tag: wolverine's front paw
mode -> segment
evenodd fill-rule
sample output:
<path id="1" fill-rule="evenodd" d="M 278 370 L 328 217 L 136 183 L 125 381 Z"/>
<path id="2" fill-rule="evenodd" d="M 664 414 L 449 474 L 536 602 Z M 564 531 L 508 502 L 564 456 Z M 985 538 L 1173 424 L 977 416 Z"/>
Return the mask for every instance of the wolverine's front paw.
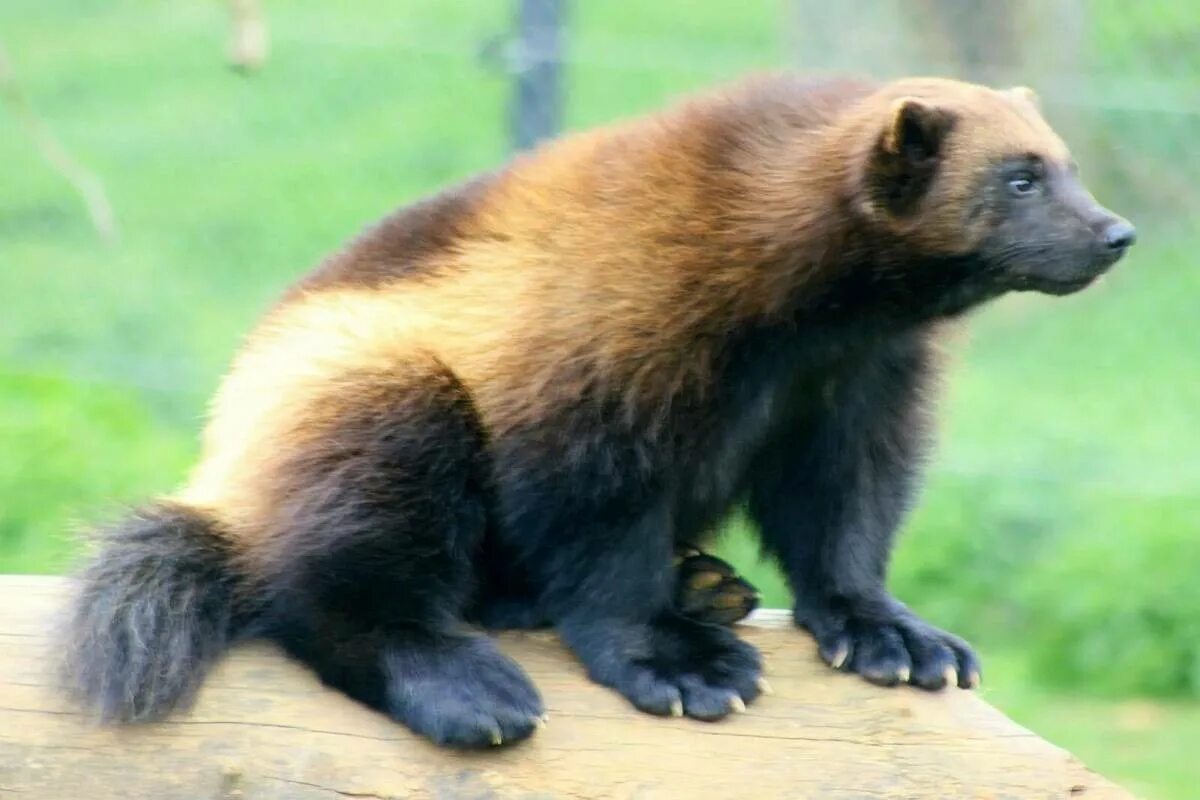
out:
<path id="1" fill-rule="evenodd" d="M 745 709 L 764 689 L 761 658 L 757 650 L 739 639 L 725 628 L 698 622 L 668 611 L 651 624 L 624 624 L 607 621 L 565 629 L 569 642 L 585 663 L 593 680 L 616 689 L 641 710 L 658 715 L 686 716 L 703 720 L 716 720 Z"/>
<path id="2" fill-rule="evenodd" d="M 652 656 L 629 663 L 616 686 L 635 706 L 650 713 L 680 715 L 708 721 L 720 719 L 733 712 L 742 711 L 759 696 L 763 685 L 761 659 L 756 649 L 742 641 L 725 629 L 697 623 L 681 617 L 674 617 L 651 627 Z"/>
<path id="3" fill-rule="evenodd" d="M 816 638 L 821 658 L 835 668 L 858 673 L 870 682 L 887 686 L 905 683 L 936 691 L 952 684 L 962 688 L 975 688 L 980 682 L 980 662 L 966 641 L 925 622 L 892 598 L 885 596 L 860 601 L 832 600 L 796 604 L 795 621 Z"/>

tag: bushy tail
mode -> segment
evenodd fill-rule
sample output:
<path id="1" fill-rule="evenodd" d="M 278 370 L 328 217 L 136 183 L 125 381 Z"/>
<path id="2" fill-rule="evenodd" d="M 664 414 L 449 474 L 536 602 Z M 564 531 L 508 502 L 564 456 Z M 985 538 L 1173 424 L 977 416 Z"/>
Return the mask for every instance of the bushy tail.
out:
<path id="1" fill-rule="evenodd" d="M 249 620 L 244 604 L 245 587 L 235 574 L 228 543 L 217 534 L 217 523 L 204 513 L 180 504 L 161 502 L 99 533 L 99 551 L 82 575 L 63 634 L 63 678 L 78 702 L 104 722 L 150 721 L 190 704 L 207 669 L 245 628 Z"/>

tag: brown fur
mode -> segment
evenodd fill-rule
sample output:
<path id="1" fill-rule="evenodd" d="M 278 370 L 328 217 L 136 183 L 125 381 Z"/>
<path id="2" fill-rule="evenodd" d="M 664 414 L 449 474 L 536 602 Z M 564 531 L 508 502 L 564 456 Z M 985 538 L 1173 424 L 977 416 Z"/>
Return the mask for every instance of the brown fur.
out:
<path id="1" fill-rule="evenodd" d="M 307 408 L 333 391 L 354 392 L 340 376 L 402 369 L 418 353 L 433 353 L 468 385 L 488 429 L 500 435 L 578 392 L 582 374 L 622 387 L 628 405 L 657 404 L 686 390 L 704 393 L 713 352 L 707 343 L 734 327 L 779 314 L 784 300 L 839 262 L 837 251 L 848 231 L 845 203 L 870 204 L 855 188 L 886 123 L 904 98 L 935 101 L 961 115 L 972 135 L 955 140 L 968 153 L 947 159 L 961 174 L 941 187 L 921 217 L 922 239 L 933 252 L 958 252 L 973 245 L 972 230 L 958 212 L 977 169 L 998 152 L 1047 152 L 1068 159 L 1061 142 L 1023 98 L 967 84 L 935 79 L 902 81 L 875 92 L 867 84 L 840 82 L 819 86 L 771 78 L 694 100 L 664 114 L 566 138 L 518 161 L 495 177 L 480 179 L 391 217 L 301 283 L 256 331 L 214 401 L 202 462 L 181 497 L 224 517 L 240 535 L 253 538 L 269 514 L 270 493 L 261 489 L 296 444 L 309 445 Z M 761 268 L 784 257 L 793 263 L 787 271 Z"/>
<path id="2" fill-rule="evenodd" d="M 715 621 L 729 621 L 752 607 L 752 589 L 723 593 L 671 565 L 676 546 L 705 536 L 740 499 L 795 592 L 794 619 L 812 633 L 824 660 L 881 684 L 909 682 L 930 690 L 978 683 L 980 665 L 966 642 L 917 618 L 887 593 L 884 580 L 892 543 L 918 485 L 941 330 L 965 311 L 1011 290 L 1078 291 L 1118 260 L 1135 238 L 1133 226 L 1098 205 L 1075 176 L 1067 149 L 1040 117 L 1032 94 L 925 78 L 887 84 L 767 77 L 692 99 L 664 113 L 565 138 L 488 175 L 391 215 L 290 290 L 252 334 L 214 400 L 200 463 L 178 497 L 116 528 L 88 590 L 107 601 L 77 615 L 80 626 L 102 627 L 72 659 L 83 694 L 109 718 L 152 719 L 187 699 L 214 653 L 241 636 L 270 636 L 330 684 L 439 742 L 469 747 L 530 736 L 543 707 L 535 686 L 487 640 L 465 633 L 464 620 L 498 628 L 553 624 L 593 677 L 651 713 L 718 719 L 760 695 L 761 657 Z M 177 600 L 205 598 L 198 614 L 175 626 Z M 165 548 L 179 555 L 175 569 L 154 572 Z"/>

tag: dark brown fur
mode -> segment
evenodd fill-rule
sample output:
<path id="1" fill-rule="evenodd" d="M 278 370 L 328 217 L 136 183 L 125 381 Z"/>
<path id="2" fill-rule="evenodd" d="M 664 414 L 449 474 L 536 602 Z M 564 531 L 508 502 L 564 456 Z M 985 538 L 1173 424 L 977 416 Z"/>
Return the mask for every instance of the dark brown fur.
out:
<path id="1" fill-rule="evenodd" d="M 305 292 L 332 290 L 342 288 L 375 289 L 400 279 L 411 279 L 437 270 L 440 256 L 453 249 L 456 243 L 469 234 L 469 225 L 493 179 L 485 175 L 416 203 L 392 214 L 363 233 L 351 246 L 329 258 L 290 290 L 287 300 Z"/>
<path id="2" fill-rule="evenodd" d="M 648 118 L 566 138 L 487 176 L 396 213 L 324 264 L 271 311 L 240 354 L 215 401 L 200 465 L 160 524 L 169 533 L 208 518 L 224 549 L 219 559 L 185 548 L 162 609 L 216 572 L 252 601 L 219 636 L 271 635 L 333 685 L 440 742 L 471 746 L 525 738 L 543 709 L 537 692 L 514 664 L 462 625 L 467 618 L 490 627 L 553 625 L 595 678 L 651 713 L 718 719 L 756 699 L 762 689 L 760 656 L 713 620 L 727 618 L 719 608 L 691 609 L 675 585 L 674 551 L 711 533 L 734 505 L 745 499 L 768 552 L 779 560 L 796 594 L 795 621 L 812 633 L 825 660 L 882 684 L 909 682 L 928 689 L 976 684 L 979 666 L 967 644 L 915 617 L 883 587 L 893 537 L 913 499 L 929 437 L 929 391 L 939 371 L 936 342 L 949 320 L 1011 289 L 1076 290 L 1112 264 L 1132 241 L 1132 228 L 1096 205 L 1074 177 L 1067 149 L 1039 115 L 1028 94 L 924 78 L 874 85 L 780 77 L 751 81 Z M 85 696 L 111 718 L 141 718 L 163 713 L 187 696 L 214 647 L 197 648 L 196 636 L 165 638 L 162 651 L 114 657 L 126 619 L 109 603 L 86 652 L 75 652 Z M 105 676 L 135 658 L 140 676 L 176 656 L 194 661 L 190 679 L 149 691 Z M 147 533 L 141 522 L 99 562 L 136 563 Z M 87 595 L 128 597 L 132 589 L 98 568 Z"/>

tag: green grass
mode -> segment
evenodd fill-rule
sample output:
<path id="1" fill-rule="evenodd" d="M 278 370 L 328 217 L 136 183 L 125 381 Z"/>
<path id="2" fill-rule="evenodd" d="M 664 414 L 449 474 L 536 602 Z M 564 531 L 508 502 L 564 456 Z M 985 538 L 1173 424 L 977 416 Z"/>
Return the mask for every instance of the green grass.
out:
<path id="1" fill-rule="evenodd" d="M 283 287 L 365 224 L 400 203 L 501 161 L 506 153 L 507 77 L 480 64 L 479 45 L 508 25 L 508 2 L 408 0 L 400 13 L 382 0 L 345 6 L 308 0 L 269 5 L 274 51 L 265 72 L 240 78 L 222 66 L 226 22 L 222 5 L 80 0 L 10 0 L 0 5 L 0 33 L 28 96 L 67 146 L 103 177 L 118 214 L 123 239 L 115 248 L 100 245 L 77 200 L 0 106 L 0 298 L 0 498 L 0 571 L 62 571 L 79 551 L 74 529 L 179 483 L 192 459 L 206 399 L 246 328 Z M 1141 245 L 1104 285 L 1068 299 L 1011 297 L 981 313 L 960 345 L 947 389 L 942 440 L 920 508 L 906 528 L 891 580 L 896 593 L 932 619 L 974 638 L 988 663 L 986 695 L 1026 724 L 1150 797 L 1187 797 L 1200 774 L 1187 744 L 1200 741 L 1200 696 L 1200 591 L 1191 571 L 1200 559 L 1200 338 L 1196 329 L 1200 278 L 1192 256 L 1200 237 L 1168 215 L 1195 186 L 1196 166 L 1182 116 L 1108 112 L 1069 116 L 1072 130 L 1088 133 L 1090 153 L 1115 154 L 1083 165 L 1115 206 L 1147 209 Z M 787 59 L 778 2 L 624 1 L 575 5 L 568 122 L 581 127 L 652 108 L 680 91 Z M 1086 55 L 1101 77 L 1128 71 L 1154 47 L 1194 35 L 1165 2 L 1139 4 L 1135 27 L 1123 25 L 1125 3 L 1094 3 Z M 742 521 L 722 546 L 780 606 L 788 601 L 777 574 L 758 563 Z"/>
<path id="2" fill-rule="evenodd" d="M 990 702 L 1004 710 L 1014 720 L 1060 746 L 1065 747 L 1085 763 L 1144 798 L 1193 798 L 1200 771 L 1195 761 L 1195 745 L 1200 739 L 1200 703 L 1193 701 L 1164 702 L 1144 699 L 1099 699 L 1076 692 L 1042 689 L 1019 651 L 993 652 L 988 665 L 991 677 L 981 694 Z"/>
<path id="3" fill-rule="evenodd" d="M 1200 740 L 1200 705 L 1193 703 L 1166 703 L 1142 700 L 1100 701 L 1091 698 L 1066 696 L 1042 691 L 1011 688 L 985 693 L 985 697 L 1020 723 L 1053 742 L 1068 749 L 1085 763 L 1140 796 L 1147 798 L 1190 798 L 1195 796 L 1199 770 L 1195 762 L 1195 743 Z"/>

